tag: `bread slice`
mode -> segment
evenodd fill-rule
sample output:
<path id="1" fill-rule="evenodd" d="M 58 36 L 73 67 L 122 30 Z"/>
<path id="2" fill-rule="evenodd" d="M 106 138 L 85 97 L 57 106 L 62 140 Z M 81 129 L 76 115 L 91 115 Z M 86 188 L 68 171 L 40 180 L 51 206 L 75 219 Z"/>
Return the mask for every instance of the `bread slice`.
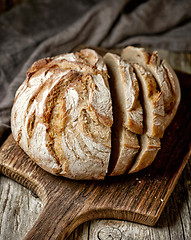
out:
<path id="1" fill-rule="evenodd" d="M 134 173 L 139 171 L 147 167 L 152 163 L 161 147 L 159 138 L 152 138 L 148 136 L 145 134 L 144 134 L 140 136 L 140 144 L 141 146 L 140 151 L 133 164 L 131 168 L 128 173 Z"/>
<path id="2" fill-rule="evenodd" d="M 110 82 L 113 89 L 113 96 L 114 102 L 117 102 L 119 108 L 122 113 L 122 123 L 124 127 L 133 132 L 137 134 L 143 134 L 143 111 L 139 99 L 139 85 L 135 74 L 131 65 L 121 59 L 117 54 L 107 53 L 104 57 L 104 62 L 106 63 L 110 77 Z"/>
<path id="3" fill-rule="evenodd" d="M 68 56 L 64 55 L 52 58 L 36 61 L 28 71 L 27 79 L 23 83 L 17 92 L 15 102 L 12 109 L 11 123 L 13 135 L 15 139 L 27 154 L 40 166 L 47 171 L 53 174 L 60 175 L 73 179 L 103 179 L 107 173 L 111 150 L 111 127 L 113 122 L 111 97 L 109 88 L 107 70 L 102 58 L 92 51 L 87 50 L 86 57 L 80 58 L 77 54 Z"/>
<path id="4" fill-rule="evenodd" d="M 144 127 L 144 132 L 146 132 L 148 136 L 152 137 L 156 137 L 160 138 L 163 137 L 164 131 L 164 123 L 163 125 L 165 112 L 164 111 L 164 104 L 163 100 L 162 93 L 157 90 L 157 85 L 154 78 L 153 77 L 150 72 L 146 71 L 142 66 L 136 63 L 133 66 L 136 72 L 140 84 L 142 95 L 142 101 L 143 99 L 142 105 L 144 109 L 144 118 L 145 122 Z"/>
<path id="5" fill-rule="evenodd" d="M 154 51 L 151 55 L 149 60 L 148 67 L 151 73 L 152 73 L 156 80 L 160 88 L 163 95 L 164 101 L 164 109 L 166 114 L 167 114 L 172 111 L 172 110 L 174 107 L 176 99 L 173 91 L 172 86 L 164 67 L 163 66 L 162 62 L 160 59 L 157 51 Z"/>
<path id="6" fill-rule="evenodd" d="M 119 130 L 117 138 L 114 137 L 112 140 L 113 151 L 112 152 L 110 162 L 108 175 L 113 176 L 121 175 L 126 173 L 130 168 L 132 164 L 132 162 L 140 147 L 139 144 L 136 134 L 133 133 L 128 130 L 122 126 Z"/>
<path id="7" fill-rule="evenodd" d="M 140 147 L 139 144 L 138 139 L 136 134 L 131 132 L 123 126 L 122 121 L 123 121 L 122 114 L 115 100 L 113 103 L 114 123 L 112 127 L 112 142 L 111 154 L 108 173 L 109 176 L 114 176 L 121 175 L 128 171 L 130 168 L 132 162 Z M 112 86 L 111 89 L 113 91 Z"/>
<path id="8" fill-rule="evenodd" d="M 154 77 L 158 85 L 160 90 L 162 93 L 164 103 L 165 119 L 163 125 L 165 130 L 172 120 L 177 110 L 180 100 L 180 89 L 178 80 L 174 71 L 173 70 L 166 61 L 166 60 L 161 61 L 160 59 L 157 51 L 154 51 L 151 56 L 148 52 L 146 52 L 144 48 L 136 48 L 131 46 L 124 48 L 121 55 L 123 59 L 127 60 L 130 63 L 137 63 L 144 67 L 146 71 L 149 71 Z"/>
<path id="9" fill-rule="evenodd" d="M 154 160 L 160 148 L 160 140 L 159 138 L 163 136 L 164 132 L 164 105 L 162 95 L 157 89 L 157 85 L 153 77 L 150 72 L 146 71 L 141 65 L 134 63 L 133 65 L 135 69 L 141 87 L 142 97 L 142 104 L 144 111 L 144 134 L 140 136 L 140 150 L 137 155 L 128 173 L 133 173 L 141 170 L 145 168 L 151 164 Z"/>
<path id="10" fill-rule="evenodd" d="M 143 107 L 144 111 L 143 110 L 144 116 L 144 134 L 140 136 L 140 150 L 136 157 L 128 173 L 133 173 L 138 171 L 150 165 L 154 160 L 160 148 L 160 140 L 159 138 L 163 137 L 164 132 L 165 128 L 165 119 L 164 100 L 163 96 L 162 91 L 158 90 L 158 86 L 155 79 L 152 74 L 149 70 L 148 63 L 150 56 L 144 49 L 142 49 L 131 47 L 126 47 L 122 52 L 122 58 L 131 64 L 132 64 L 135 69 L 141 88 L 142 97 L 142 101 L 141 103 Z"/>
<path id="11" fill-rule="evenodd" d="M 107 65 L 108 71 L 110 78 L 109 80 L 111 89 L 111 93 L 113 101 L 114 122 L 112 130 L 112 150 L 110 162 L 108 175 L 112 176 L 124 174 L 130 167 L 133 159 L 139 149 L 139 145 L 137 137 L 135 133 L 143 133 L 143 112 L 142 108 L 138 99 L 139 95 L 139 89 L 138 82 L 132 68 L 128 63 L 126 64 L 119 56 L 115 54 L 107 53 L 104 57 L 104 61 Z"/>

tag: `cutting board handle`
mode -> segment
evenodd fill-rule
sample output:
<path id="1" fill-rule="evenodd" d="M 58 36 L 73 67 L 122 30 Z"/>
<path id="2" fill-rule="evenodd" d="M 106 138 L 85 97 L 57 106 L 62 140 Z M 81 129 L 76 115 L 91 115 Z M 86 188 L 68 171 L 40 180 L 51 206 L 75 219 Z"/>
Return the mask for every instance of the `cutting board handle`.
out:
<path id="1" fill-rule="evenodd" d="M 7 138 L 7 139 L 2 146 L 0 150 L 1 153 L 0 158 L 0 172 L 2 173 L 13 180 L 23 185 L 32 191 L 41 198 L 41 199 L 45 204 L 47 194 L 45 186 L 46 186 L 46 182 L 44 181 L 46 178 L 47 173 L 40 168 L 26 155 L 25 155 L 23 151 L 17 144 L 14 140 L 12 134 Z"/>
<path id="2" fill-rule="evenodd" d="M 163 148 L 160 152 L 155 162 L 150 169 L 137 175 L 127 176 L 122 176 L 114 178 L 107 178 L 103 181 L 80 181 L 70 180 L 63 177 L 56 177 L 44 171 L 33 162 L 14 141 L 12 135 L 7 139 L 0 150 L 0 172 L 28 188 L 38 195 L 44 204 L 44 208 L 32 229 L 27 235 L 26 239 L 45 240 L 66 239 L 74 229 L 80 224 L 91 219 L 100 218 L 121 219 L 141 223 L 152 226 L 156 223 L 186 164 L 191 152 L 189 147 L 191 131 L 190 115 L 188 103 L 188 99 L 183 99 L 177 116 L 173 124 L 168 128 L 168 132 L 163 139 Z"/>
<path id="3" fill-rule="evenodd" d="M 63 178 L 54 176 L 46 172 L 36 165 L 22 150 L 16 143 L 11 134 L 1 148 L 0 155 L 0 172 L 31 190 L 42 200 L 44 207 L 34 226 L 27 235 L 25 239 L 29 240 L 36 239 L 64 239 L 79 225 L 88 219 L 85 213 L 88 209 L 85 209 L 84 201 L 80 199 L 80 190 L 78 182 L 75 184 L 70 180 Z"/>
<path id="4" fill-rule="evenodd" d="M 36 240 L 40 239 L 47 240 L 55 240 L 66 239 L 74 229 L 85 221 L 83 218 L 83 214 L 82 213 L 83 209 L 78 208 L 76 205 L 76 209 L 73 209 L 73 205 L 69 202 L 67 205 L 66 203 L 62 204 L 62 202 L 58 203 L 60 199 L 57 199 L 57 202 L 53 201 L 45 206 L 39 217 L 32 228 L 28 233 L 25 238 L 25 240 Z"/>

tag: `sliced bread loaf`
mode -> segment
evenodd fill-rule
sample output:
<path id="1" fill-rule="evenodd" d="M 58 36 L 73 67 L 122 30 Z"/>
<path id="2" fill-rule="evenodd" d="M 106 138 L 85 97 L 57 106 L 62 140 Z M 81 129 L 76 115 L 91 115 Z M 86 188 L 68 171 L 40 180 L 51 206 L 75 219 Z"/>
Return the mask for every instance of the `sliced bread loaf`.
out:
<path id="1" fill-rule="evenodd" d="M 175 73 L 165 60 L 161 61 L 156 50 L 151 55 L 142 48 L 128 47 L 122 51 L 121 57 L 115 54 L 107 53 L 103 58 L 91 49 L 84 49 L 78 52 L 64 54 L 54 57 L 42 59 L 34 63 L 28 71 L 26 79 L 16 93 L 11 115 L 11 125 L 13 136 L 24 151 L 41 167 L 52 174 L 64 176 L 73 179 L 103 179 L 107 175 L 114 176 L 129 173 L 134 173 L 150 165 L 154 160 L 160 148 L 160 140 L 163 136 L 165 130 L 172 120 L 177 110 L 181 97 L 179 83 Z"/>

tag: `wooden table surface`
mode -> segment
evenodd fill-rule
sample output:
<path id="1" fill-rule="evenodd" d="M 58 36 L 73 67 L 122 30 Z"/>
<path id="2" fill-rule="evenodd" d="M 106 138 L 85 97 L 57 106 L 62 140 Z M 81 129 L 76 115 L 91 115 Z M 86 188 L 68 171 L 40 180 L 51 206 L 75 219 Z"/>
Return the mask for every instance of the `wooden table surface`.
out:
<path id="1" fill-rule="evenodd" d="M 95 220 L 87 222 L 81 225 L 73 231 L 68 240 L 131 240 L 129 239 L 137 240 L 148 239 L 155 240 L 162 239 L 181 240 L 185 239 L 187 240 L 191 239 L 191 158 L 190 158 L 184 170 L 157 223 L 155 227 L 150 227 L 125 221 L 113 220 Z M 27 189 L 2 175 L 0 175 L 0 240 L 23 240 L 26 234 L 32 227 L 39 215 L 43 206 L 39 198 Z M 160 58 L 166 58 L 173 68 L 187 73 L 191 74 L 191 53 L 174 53 L 163 50 L 159 50 Z"/>

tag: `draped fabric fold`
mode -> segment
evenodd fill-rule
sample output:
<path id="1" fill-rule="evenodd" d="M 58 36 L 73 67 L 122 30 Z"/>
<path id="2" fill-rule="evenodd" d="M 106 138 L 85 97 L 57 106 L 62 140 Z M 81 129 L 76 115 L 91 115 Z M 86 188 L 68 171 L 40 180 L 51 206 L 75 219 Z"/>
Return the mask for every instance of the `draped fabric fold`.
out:
<path id="1" fill-rule="evenodd" d="M 60 0 L 27 0 L 22 3 L 14 7 L 10 10 L 0 15 L 0 143 L 10 131 L 10 114 L 15 93 L 18 87 L 25 78 L 26 72 L 32 63 L 36 60 L 43 57 L 52 56 L 71 51 L 72 49 L 81 44 L 92 46 L 99 46 L 108 48 L 117 47 L 123 47 L 129 45 L 134 45 L 157 48 L 162 48 L 174 51 L 191 51 L 191 1 L 187 0 L 117 0 L 77 0 L 64 1 Z"/>

